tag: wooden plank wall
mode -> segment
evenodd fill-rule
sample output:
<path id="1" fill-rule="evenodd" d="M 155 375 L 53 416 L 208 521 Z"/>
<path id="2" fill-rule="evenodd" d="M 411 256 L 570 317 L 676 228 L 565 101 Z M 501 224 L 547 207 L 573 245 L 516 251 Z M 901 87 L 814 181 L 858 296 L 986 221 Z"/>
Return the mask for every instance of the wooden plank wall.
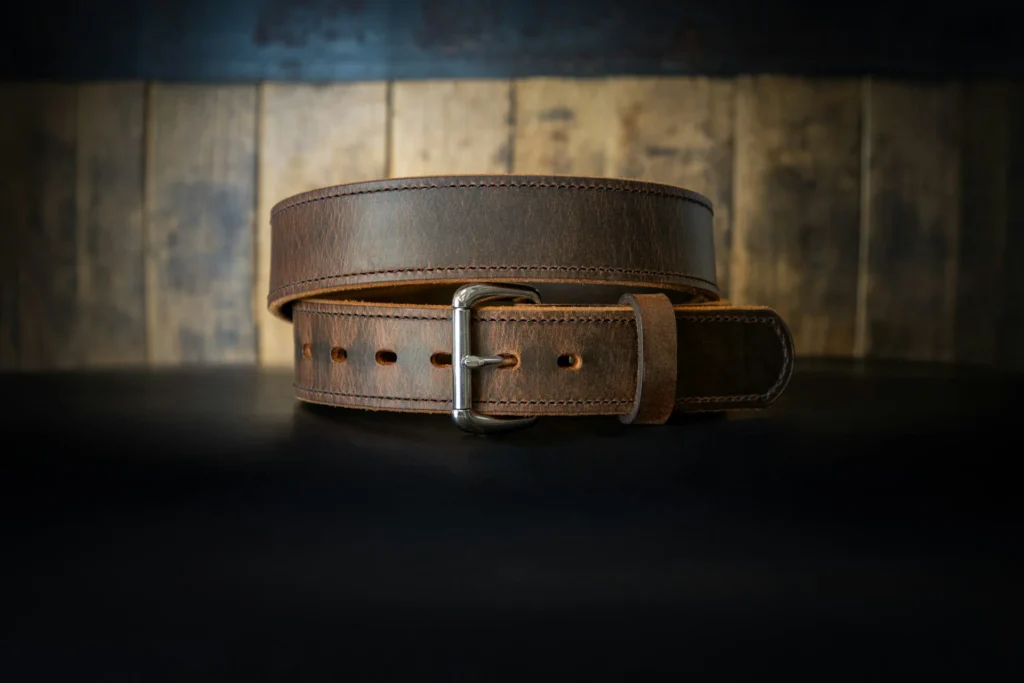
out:
<path id="1" fill-rule="evenodd" d="M 690 77 L 426 81 L 325 84 L 196 85 L 152 83 L 0 84 L 0 195 L 10 218 L 0 231 L 0 370 L 220 363 L 291 364 L 290 329 L 265 313 L 270 241 L 268 215 L 275 201 L 308 188 L 363 179 L 449 173 L 552 173 L 640 178 L 684 186 L 709 195 L 715 204 L 717 265 L 723 290 L 732 301 L 772 305 L 789 321 L 800 355 L 955 361 L 1024 369 L 1024 270 L 1024 201 L 1015 190 L 1024 183 L 1024 122 L 1021 86 L 1007 82 L 934 82 L 753 76 L 721 79 Z"/>
<path id="2" fill-rule="evenodd" d="M 254 310 L 252 305 L 255 201 L 256 127 L 256 92 L 253 86 L 238 85 L 213 87 L 163 84 L 151 86 L 148 103 L 145 198 L 146 337 L 149 361 L 159 365 L 218 362 L 252 362 L 256 360 Z"/>
<path id="3" fill-rule="evenodd" d="M 252 291 L 252 304 L 258 329 L 258 350 L 260 361 L 266 365 L 290 365 L 293 360 L 291 325 L 269 314 L 265 305 L 269 279 L 271 239 L 269 217 L 272 206 L 279 200 L 305 190 L 336 184 L 379 178 L 387 175 L 387 85 L 382 83 L 320 85 L 298 84 L 264 84 L 260 91 L 260 145 L 256 253 L 256 285 Z"/>
<path id="4" fill-rule="evenodd" d="M 784 315 L 793 332 L 795 346 L 805 355 L 849 356 L 854 352 L 859 254 L 861 176 L 862 84 L 855 81 L 804 81 L 785 78 L 760 77 L 741 79 L 738 89 L 735 168 L 736 226 L 732 248 L 733 298 L 739 302 L 785 302 Z"/>

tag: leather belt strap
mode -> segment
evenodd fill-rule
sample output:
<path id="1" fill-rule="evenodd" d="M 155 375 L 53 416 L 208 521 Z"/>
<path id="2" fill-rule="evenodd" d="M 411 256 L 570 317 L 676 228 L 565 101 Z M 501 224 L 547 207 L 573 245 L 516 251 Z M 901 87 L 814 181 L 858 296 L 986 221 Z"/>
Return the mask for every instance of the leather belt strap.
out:
<path id="1" fill-rule="evenodd" d="M 388 180 L 328 188 L 304 193 L 278 203 L 271 211 L 272 236 L 270 309 L 288 318 L 287 304 L 325 292 L 374 300 L 421 302 L 426 289 L 443 285 L 447 296 L 433 302 L 450 303 L 453 285 L 472 282 L 523 282 L 538 285 L 545 300 L 572 303 L 605 303 L 617 301 L 619 293 L 653 291 L 669 293 L 675 302 L 717 299 L 711 205 L 705 197 L 685 190 L 651 183 L 589 179 L 504 176 Z"/>
<path id="2" fill-rule="evenodd" d="M 700 194 L 659 184 L 605 179 L 522 176 L 405 178 L 314 190 L 285 200 L 273 207 L 269 310 L 295 324 L 295 392 L 301 400 L 348 407 L 425 412 L 450 412 L 454 402 L 452 296 L 459 287 L 480 282 L 531 287 L 544 303 L 483 302 L 471 310 L 468 344 L 475 356 L 494 366 L 473 371 L 472 406 L 481 413 L 497 416 L 570 415 L 619 415 L 626 422 L 663 422 L 671 412 L 767 407 L 780 395 L 789 380 L 794 356 L 791 333 L 771 308 L 733 306 L 721 299 L 716 285 L 711 204 Z"/>

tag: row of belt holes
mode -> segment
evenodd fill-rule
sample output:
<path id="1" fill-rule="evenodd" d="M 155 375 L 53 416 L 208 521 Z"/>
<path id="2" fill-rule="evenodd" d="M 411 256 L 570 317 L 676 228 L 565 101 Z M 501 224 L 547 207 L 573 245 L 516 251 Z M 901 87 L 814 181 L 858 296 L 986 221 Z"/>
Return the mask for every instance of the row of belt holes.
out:
<path id="1" fill-rule="evenodd" d="M 576 354 L 563 354 L 558 357 L 556 362 L 558 367 L 564 369 L 578 369 L 581 365 L 581 357 Z M 390 350 L 379 350 L 375 356 L 376 362 L 381 365 L 391 365 L 397 363 L 397 354 Z M 431 364 L 437 367 L 450 367 L 452 359 L 451 354 L 446 352 L 436 352 L 430 356 Z M 332 347 L 331 352 L 331 358 L 333 362 L 340 363 L 347 360 L 347 351 L 341 347 Z M 499 354 L 508 359 L 500 368 L 510 369 L 516 367 L 520 361 L 515 354 Z M 305 343 L 302 348 L 303 357 L 311 359 L 312 353 L 311 344 Z"/>

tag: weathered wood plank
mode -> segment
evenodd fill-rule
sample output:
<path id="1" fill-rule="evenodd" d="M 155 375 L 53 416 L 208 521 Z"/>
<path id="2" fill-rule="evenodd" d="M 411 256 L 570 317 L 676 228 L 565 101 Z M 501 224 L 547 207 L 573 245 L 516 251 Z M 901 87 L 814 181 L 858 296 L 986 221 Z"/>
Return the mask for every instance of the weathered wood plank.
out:
<path id="1" fill-rule="evenodd" d="M 87 366 L 140 365 L 146 362 L 145 290 L 142 217 L 144 154 L 144 84 L 139 82 L 82 84 L 78 93 L 76 242 L 77 246 L 77 323 L 75 341 Z"/>
<path id="2" fill-rule="evenodd" d="M 9 233 L 11 251 L 4 245 L 5 290 L 11 275 L 16 273 L 17 285 L 4 298 L 4 357 L 9 356 L 14 336 L 18 353 L 18 368 L 34 370 L 75 367 L 81 363 L 81 353 L 74 343 L 76 312 L 75 184 L 76 126 L 76 87 L 69 85 L 41 84 L 5 85 L 2 105 L 7 121 L 3 133 L 5 204 L 10 220 L 3 230 Z M 12 299 L 16 296 L 17 323 L 12 326 Z"/>
<path id="3" fill-rule="evenodd" d="M 731 232 L 735 87 L 730 80 L 701 78 L 614 78 L 594 80 L 570 80 L 541 78 L 516 82 L 516 138 L 513 169 L 517 172 L 622 177 L 666 183 L 698 191 L 708 196 L 715 206 L 716 254 L 719 283 L 727 296 L 729 288 L 729 252 Z"/>
<path id="4" fill-rule="evenodd" d="M 737 84 L 736 143 L 733 242 L 730 274 L 732 297 L 736 302 L 774 306 L 792 328 L 797 353 L 806 356 L 848 356 L 853 352 L 856 315 L 860 224 L 861 128 L 861 87 L 857 81 L 806 80 L 767 76 L 741 78 Z"/>
<path id="5" fill-rule="evenodd" d="M 1024 185 L 1024 85 L 1013 83 L 1006 94 L 1007 128 L 1007 193 L 1005 241 L 1003 260 L 1002 302 L 995 355 L 995 361 L 999 367 L 1024 372 L 1024 266 L 1024 192 L 1020 192 Z"/>
<path id="6" fill-rule="evenodd" d="M 867 245 L 864 347 L 871 357 L 923 360 L 951 360 L 953 356 L 953 335 L 957 287 L 957 237 L 960 214 L 959 160 L 961 145 L 960 88 L 954 84 L 909 84 L 893 82 L 871 82 L 868 87 L 868 146 Z"/>
<path id="7" fill-rule="evenodd" d="M 617 124 L 611 115 L 613 108 L 607 79 L 584 80 L 549 78 L 534 78 L 514 82 L 516 109 L 515 137 L 512 168 L 514 173 L 596 176 L 608 176 L 608 148 Z"/>
<path id="8" fill-rule="evenodd" d="M 27 132 L 29 128 L 28 118 L 21 106 L 30 87 L 18 84 L 2 84 L 0 88 L 0 111 L 4 112 L 3 125 L 0 125 L 0 201 L 5 208 L 8 222 L 0 228 L 0 371 L 13 371 L 18 369 L 20 364 L 19 264 L 22 236 L 28 229 L 31 202 L 28 201 L 30 183 L 24 165 L 28 157 Z"/>
<path id="9" fill-rule="evenodd" d="M 712 199 L 715 215 L 715 245 L 718 282 L 724 296 L 729 296 L 729 270 L 732 224 L 735 88 L 733 80 L 701 78 L 617 78 L 608 80 L 609 96 L 614 108 L 615 131 L 609 142 L 607 170 L 614 176 L 666 183 L 700 192 Z"/>
<path id="10" fill-rule="evenodd" d="M 271 316 L 267 311 L 271 240 L 269 219 L 272 205 L 292 194 L 329 185 L 381 178 L 387 174 L 387 84 L 375 83 L 316 85 L 290 84 L 266 84 L 262 86 L 260 112 L 260 137 L 256 287 L 252 304 L 259 331 L 259 357 L 261 364 L 269 366 L 289 366 L 294 361 L 291 325 Z"/>
<path id="11" fill-rule="evenodd" d="M 964 134 L 961 161 L 961 196 L 957 251 L 956 304 L 954 359 L 959 362 L 985 364 L 993 363 L 1003 301 L 1003 263 L 1008 215 L 1008 158 L 1010 119 L 1009 102 L 1010 86 L 1007 82 L 987 81 L 966 84 L 963 93 Z"/>
<path id="12" fill-rule="evenodd" d="M 154 364 L 253 362 L 256 356 L 255 329 L 252 306 L 254 277 L 253 261 L 256 158 L 256 86 L 207 86 L 154 84 L 149 92 L 145 207 L 148 358 Z"/>
<path id="13" fill-rule="evenodd" d="M 503 80 L 465 80 L 461 81 L 411 81 L 394 83 L 392 93 L 390 163 L 390 174 L 394 177 L 407 177 L 421 175 L 507 173 L 511 166 L 510 124 L 511 120 L 511 82 Z"/>

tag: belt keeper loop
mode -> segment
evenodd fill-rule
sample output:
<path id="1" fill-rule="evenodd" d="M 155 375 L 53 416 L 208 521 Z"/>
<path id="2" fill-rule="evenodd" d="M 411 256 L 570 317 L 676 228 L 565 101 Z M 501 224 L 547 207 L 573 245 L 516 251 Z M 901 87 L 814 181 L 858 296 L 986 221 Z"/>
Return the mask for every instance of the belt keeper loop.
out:
<path id="1" fill-rule="evenodd" d="M 668 420 L 674 409 L 677 379 L 677 332 L 674 306 L 665 294 L 623 294 L 618 304 L 631 306 L 634 311 L 637 337 L 637 370 L 636 391 L 632 408 L 629 414 L 618 416 L 623 424 L 662 424 Z"/>

